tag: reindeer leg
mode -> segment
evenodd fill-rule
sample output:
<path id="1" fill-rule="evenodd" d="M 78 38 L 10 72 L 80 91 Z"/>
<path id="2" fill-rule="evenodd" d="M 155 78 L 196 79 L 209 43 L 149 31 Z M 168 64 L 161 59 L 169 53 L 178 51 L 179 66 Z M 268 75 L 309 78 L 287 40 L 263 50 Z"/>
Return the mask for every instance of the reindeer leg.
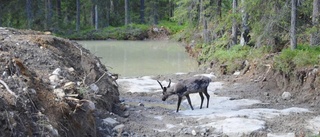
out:
<path id="1" fill-rule="evenodd" d="M 201 98 L 201 102 L 200 109 L 202 109 L 203 101 L 204 101 L 204 97 L 202 92 L 199 92 L 199 94 Z"/>
<path id="2" fill-rule="evenodd" d="M 191 102 L 189 95 L 187 95 L 189 94 L 185 95 L 192 110 L 194 110 L 192 105 Z"/>
<path id="3" fill-rule="evenodd" d="M 209 106 L 209 102 L 210 96 L 207 91 L 207 89 L 202 93 L 204 93 L 207 99 L 207 109 Z"/>
<path id="4" fill-rule="evenodd" d="M 178 99 L 177 109 L 176 112 L 180 111 L 179 110 L 179 109 L 181 103 L 182 97 L 179 96 Z"/>

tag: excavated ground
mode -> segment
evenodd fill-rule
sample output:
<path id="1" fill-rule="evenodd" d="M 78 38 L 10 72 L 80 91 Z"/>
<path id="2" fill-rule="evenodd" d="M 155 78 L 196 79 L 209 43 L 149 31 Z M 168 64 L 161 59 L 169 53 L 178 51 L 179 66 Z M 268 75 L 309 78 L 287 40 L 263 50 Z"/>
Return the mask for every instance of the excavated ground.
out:
<path id="1" fill-rule="evenodd" d="M 115 113 L 121 113 L 119 106 L 119 91 L 112 73 L 107 70 L 94 55 L 75 42 L 50 35 L 46 35 L 42 32 L 38 32 L 29 30 L 19 30 L 8 28 L 0 28 L 0 71 L 1 75 L 0 102 L 0 136 L 104 136 L 112 134 L 112 125 L 108 125 L 104 123 L 103 119 L 110 117 Z"/>

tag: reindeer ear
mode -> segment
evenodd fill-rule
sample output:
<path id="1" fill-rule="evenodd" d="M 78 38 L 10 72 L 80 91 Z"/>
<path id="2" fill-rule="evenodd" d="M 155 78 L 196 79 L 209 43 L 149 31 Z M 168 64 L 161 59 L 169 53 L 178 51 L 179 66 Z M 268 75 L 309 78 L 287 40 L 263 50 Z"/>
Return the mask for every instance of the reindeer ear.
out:
<path id="1" fill-rule="evenodd" d="M 168 88 L 169 88 L 171 83 L 171 79 L 169 79 L 169 83 L 167 87 Z"/>

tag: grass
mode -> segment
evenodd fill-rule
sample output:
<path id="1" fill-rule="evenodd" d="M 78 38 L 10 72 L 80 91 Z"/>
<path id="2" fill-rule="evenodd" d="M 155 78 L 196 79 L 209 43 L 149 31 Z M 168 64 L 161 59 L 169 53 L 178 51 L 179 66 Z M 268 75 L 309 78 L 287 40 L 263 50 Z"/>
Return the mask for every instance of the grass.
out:
<path id="1" fill-rule="evenodd" d="M 291 74 L 290 73 L 297 68 L 310 67 L 310 66 L 319 65 L 320 53 L 320 47 L 311 47 L 308 45 L 298 45 L 297 49 L 296 50 L 286 49 L 282 50 L 282 51 L 279 56 L 276 56 L 275 59 L 275 63 L 274 65 L 276 69 L 287 74 Z"/>
<path id="2" fill-rule="evenodd" d="M 187 24 L 178 25 L 178 24 L 177 22 L 167 21 L 161 21 L 158 26 L 164 26 L 166 28 L 170 30 L 171 35 L 173 35 L 177 34 L 177 33 L 182 31 L 183 30 L 187 28 Z"/>
<path id="3" fill-rule="evenodd" d="M 248 60 L 250 63 L 254 60 L 258 60 L 263 61 L 266 54 L 270 54 L 272 50 L 270 46 L 263 46 L 259 48 L 254 48 L 247 46 L 236 45 L 228 49 L 223 46 L 225 43 L 217 41 L 215 45 L 198 45 L 197 48 L 201 48 L 202 52 L 200 57 L 197 59 L 202 62 L 214 61 L 215 63 L 227 65 L 227 73 L 232 73 L 237 70 L 239 70 L 241 66 L 243 61 Z M 292 74 L 293 71 L 300 68 L 312 67 L 319 64 L 320 56 L 320 47 L 312 47 L 307 45 L 299 44 L 296 50 L 287 49 L 283 49 L 279 54 L 275 54 L 273 60 L 275 70 L 282 72 L 286 74 Z"/>

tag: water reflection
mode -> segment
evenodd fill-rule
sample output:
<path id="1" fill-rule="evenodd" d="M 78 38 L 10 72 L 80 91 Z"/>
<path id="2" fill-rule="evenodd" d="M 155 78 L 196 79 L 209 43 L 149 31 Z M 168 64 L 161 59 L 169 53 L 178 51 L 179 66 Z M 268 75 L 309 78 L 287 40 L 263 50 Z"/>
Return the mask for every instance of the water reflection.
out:
<path id="1" fill-rule="evenodd" d="M 152 75 L 167 74 L 181 72 L 189 72 L 195 70 L 197 66 L 196 62 L 191 58 L 184 52 L 184 48 L 175 42 L 161 41 L 77 41 L 81 44 L 88 49 L 97 56 L 102 58 L 101 61 L 108 67 L 112 68 L 111 72 L 120 74 L 120 76 L 125 77 L 137 76 Z"/>

